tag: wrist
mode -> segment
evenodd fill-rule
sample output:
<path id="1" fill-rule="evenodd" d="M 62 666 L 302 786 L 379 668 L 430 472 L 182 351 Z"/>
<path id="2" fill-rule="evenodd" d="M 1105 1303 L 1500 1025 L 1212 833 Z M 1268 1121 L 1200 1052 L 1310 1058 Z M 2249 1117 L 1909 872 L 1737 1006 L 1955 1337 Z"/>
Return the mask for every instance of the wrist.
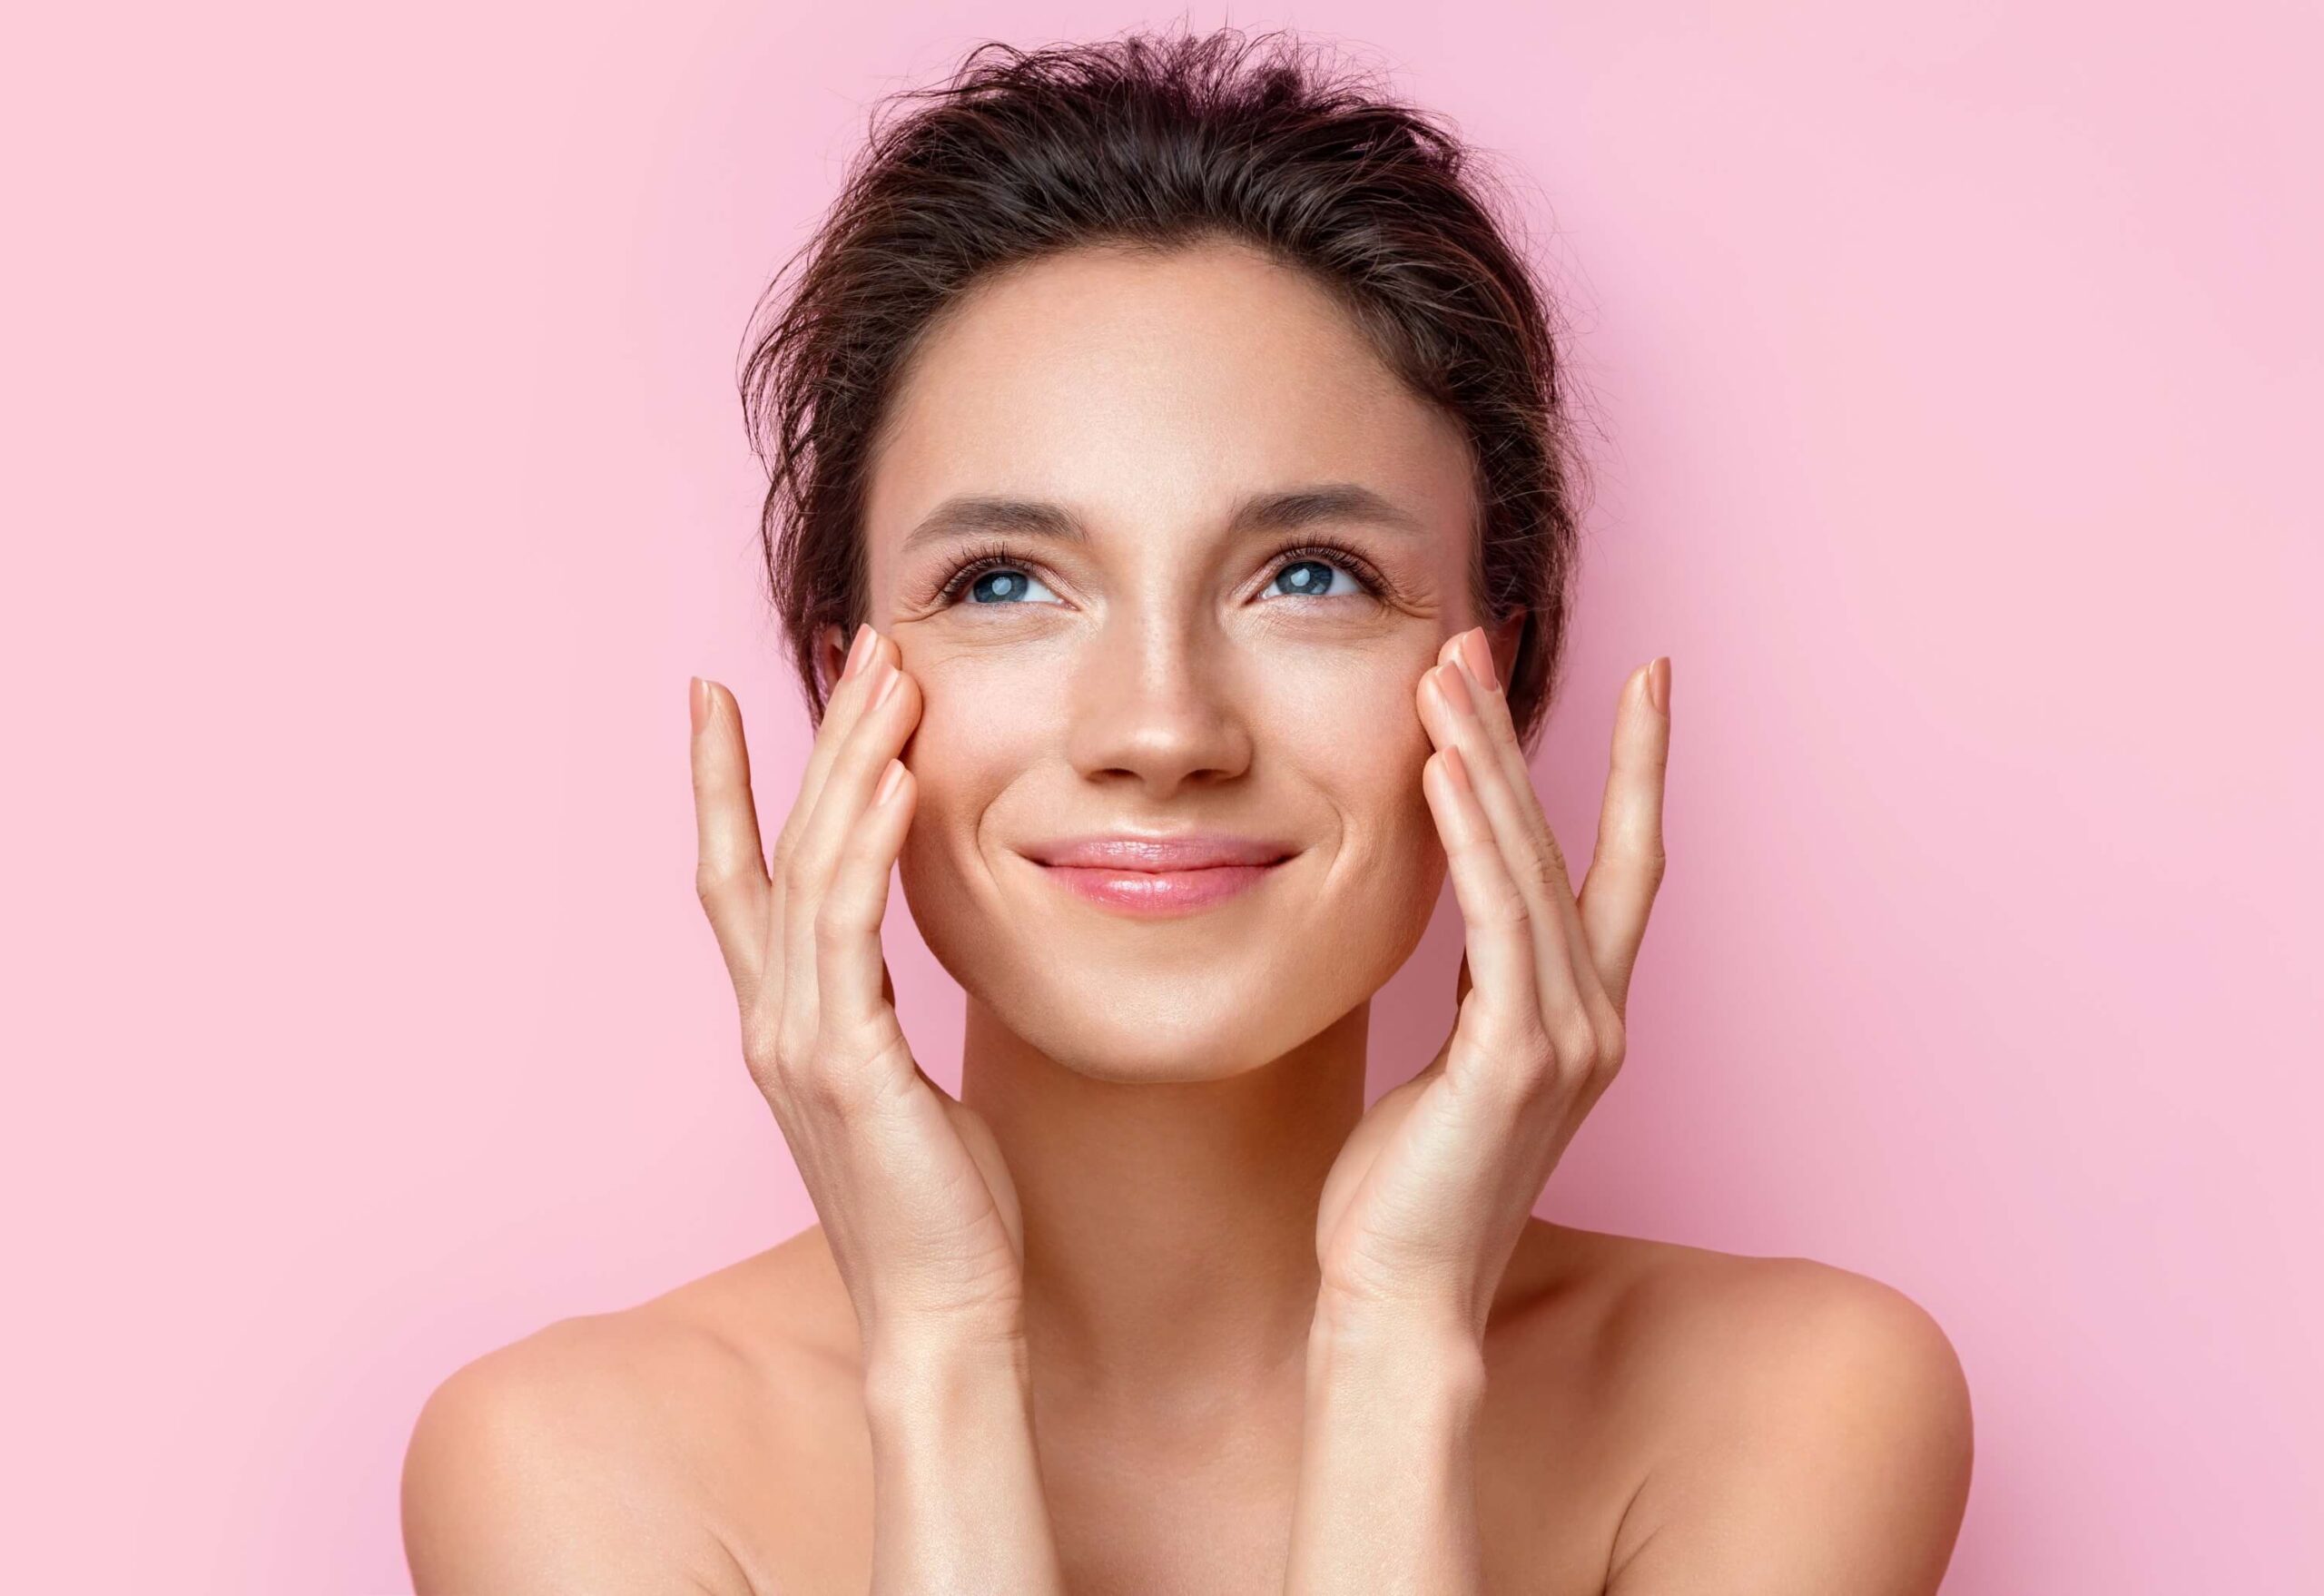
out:
<path id="1" fill-rule="evenodd" d="M 1482 1350 L 1482 1326 L 1461 1304 L 1423 1299 L 1398 1300 L 1347 1296 L 1327 1287 L 1319 1294 L 1311 1325 L 1310 1343 L 1344 1348 L 1361 1355 L 1390 1355 L 1413 1349 Z"/>
<path id="2" fill-rule="evenodd" d="M 862 1364 L 866 1404 L 875 1417 L 939 1407 L 966 1394 L 1000 1389 L 1029 1391 L 1029 1366 L 1021 1327 L 944 1323 L 883 1325 L 864 1341 Z"/>
<path id="3" fill-rule="evenodd" d="M 1457 1402 L 1472 1402 L 1482 1395 L 1485 1382 L 1482 1336 L 1466 1316 L 1452 1309 L 1425 1308 L 1417 1305 L 1356 1304 L 1320 1299 L 1309 1335 L 1307 1370 L 1311 1395 L 1336 1385 L 1354 1385 L 1373 1392 L 1437 1395 Z"/>

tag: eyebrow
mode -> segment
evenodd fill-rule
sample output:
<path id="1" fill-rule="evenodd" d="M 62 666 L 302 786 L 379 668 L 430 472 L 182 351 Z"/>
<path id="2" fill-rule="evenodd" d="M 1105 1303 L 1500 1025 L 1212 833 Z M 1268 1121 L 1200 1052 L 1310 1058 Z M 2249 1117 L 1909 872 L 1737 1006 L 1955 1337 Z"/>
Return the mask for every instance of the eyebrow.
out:
<path id="1" fill-rule="evenodd" d="M 1239 503 L 1228 521 L 1229 535 L 1243 536 L 1293 529 L 1325 521 L 1361 521 L 1406 535 L 1422 533 L 1426 527 L 1420 517 L 1370 488 L 1341 481 L 1250 495 Z M 904 538 L 905 554 L 925 544 L 984 533 L 1007 532 L 1087 544 L 1088 530 L 1072 512 L 1056 503 L 980 495 L 960 495 L 946 499 L 922 518 Z"/>

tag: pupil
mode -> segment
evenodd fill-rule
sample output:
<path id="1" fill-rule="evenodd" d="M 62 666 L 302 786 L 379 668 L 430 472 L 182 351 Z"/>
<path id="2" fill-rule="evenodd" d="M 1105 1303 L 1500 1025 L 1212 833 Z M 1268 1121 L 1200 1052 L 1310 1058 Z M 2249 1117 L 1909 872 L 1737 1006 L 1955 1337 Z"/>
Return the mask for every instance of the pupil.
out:
<path id="1" fill-rule="evenodd" d="M 971 591 L 980 596 L 1004 599 L 1014 596 L 1019 590 L 1020 574 L 1008 571 L 995 571 L 978 579 Z"/>
<path id="2" fill-rule="evenodd" d="M 1329 576 L 1319 561 L 1302 561 L 1286 570 L 1285 576 L 1296 590 L 1305 593 L 1316 592 L 1328 586 Z"/>

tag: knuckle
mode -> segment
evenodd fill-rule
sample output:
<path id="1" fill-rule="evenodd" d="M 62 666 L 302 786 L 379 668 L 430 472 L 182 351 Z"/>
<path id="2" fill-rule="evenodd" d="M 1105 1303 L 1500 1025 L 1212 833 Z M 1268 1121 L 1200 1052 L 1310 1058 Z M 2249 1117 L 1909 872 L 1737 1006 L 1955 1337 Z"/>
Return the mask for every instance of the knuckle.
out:
<path id="1" fill-rule="evenodd" d="M 1521 931 L 1529 926 L 1531 916 L 1526 895 L 1512 882 L 1503 878 L 1491 892 L 1485 911 L 1489 924 Z"/>
<path id="2" fill-rule="evenodd" d="M 1510 1020 L 1502 1027 L 1495 1050 L 1507 1060 L 1512 1074 L 1527 1076 L 1548 1075 L 1556 1068 L 1557 1052 L 1551 1037 L 1536 1014 L 1524 1014 Z"/>
<path id="3" fill-rule="evenodd" d="M 1584 1060 L 1578 1079 L 1584 1089 L 1594 1092 L 1600 1089 L 1613 1079 L 1620 1067 L 1619 1056 L 1601 1052 Z"/>
<path id="4" fill-rule="evenodd" d="M 777 1075 L 788 1084 L 812 1071 L 817 1052 L 817 1028 L 812 1014 L 803 1015 L 794 1012 L 785 1015 L 775 1028 L 774 1063 Z"/>
<path id="5" fill-rule="evenodd" d="M 768 1080 L 778 1077 L 783 1066 L 783 1053 L 779 1028 L 758 1013 L 745 1013 L 743 1023 L 743 1052 L 754 1078 Z"/>
<path id="6" fill-rule="evenodd" d="M 1560 1069 L 1570 1073 L 1581 1073 L 1595 1068 L 1600 1054 L 1600 1039 L 1598 1027 L 1587 1015 L 1579 1013 L 1568 1018 L 1556 1031 L 1555 1048 Z"/>
<path id="7" fill-rule="evenodd" d="M 1658 844 L 1642 851 L 1637 858 L 1635 868 L 1649 894 L 1652 893 L 1664 880 L 1667 869 L 1667 855 L 1661 847 Z"/>
<path id="8" fill-rule="evenodd" d="M 818 907 L 813 918 L 812 931 L 819 952 L 829 954 L 849 950 L 860 932 L 852 911 L 838 898 L 827 896 Z"/>
<path id="9" fill-rule="evenodd" d="M 1563 1096 L 1566 1089 L 1553 1059 L 1545 1054 L 1530 1055 L 1506 1073 L 1506 1081 L 1511 1110 L 1522 1116 L 1539 1111 Z"/>
<path id="10" fill-rule="evenodd" d="M 876 827 L 863 823 L 852 832 L 842 852 L 842 863 L 857 864 L 876 860 L 885 850 Z"/>
<path id="11" fill-rule="evenodd" d="M 782 866 L 782 878 L 788 892 L 795 896 L 809 892 L 813 884 L 813 862 L 803 851 L 793 850 L 784 860 Z"/>
<path id="12" fill-rule="evenodd" d="M 809 1114 L 830 1117 L 844 1116 L 851 1103 L 848 1071 L 833 1067 L 833 1061 L 819 1056 L 793 1072 L 789 1086 L 793 1101 Z"/>
<path id="13" fill-rule="evenodd" d="M 1564 876 L 1563 868 L 1557 856 L 1553 844 L 1546 844 L 1541 848 L 1532 852 L 1530 856 L 1528 868 L 1533 882 L 1546 896 L 1553 897 L 1561 888 Z"/>
<path id="14" fill-rule="evenodd" d="M 1618 1068 L 1626 1055 L 1627 1042 L 1626 1028 L 1619 1017 L 1610 1014 L 1600 1018 L 1597 1024 L 1598 1042 L 1598 1056 L 1602 1069 L 1610 1074 Z"/>

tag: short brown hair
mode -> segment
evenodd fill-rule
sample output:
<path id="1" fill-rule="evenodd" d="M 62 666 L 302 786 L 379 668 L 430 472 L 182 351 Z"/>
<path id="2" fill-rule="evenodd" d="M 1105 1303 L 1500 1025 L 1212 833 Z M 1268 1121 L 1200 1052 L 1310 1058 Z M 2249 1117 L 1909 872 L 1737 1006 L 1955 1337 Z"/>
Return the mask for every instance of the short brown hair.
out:
<path id="1" fill-rule="evenodd" d="M 1286 29 L 1250 37 L 1229 28 L 1193 37 L 1145 34 L 1027 51 L 994 41 L 976 45 L 941 85 L 900 92 L 873 112 L 870 136 L 819 230 L 777 276 L 752 319 L 740 386 L 754 448 L 771 474 L 761 522 L 770 594 L 818 725 L 828 696 L 816 665 L 816 637 L 830 625 L 850 635 L 867 613 L 861 521 L 868 468 L 888 400 L 911 353 L 965 287 L 1000 268 L 1089 244 L 1165 251 L 1222 236 L 1255 245 L 1325 287 L 1410 389 L 1457 418 L 1472 449 L 1481 518 L 1470 575 L 1475 610 L 1492 625 L 1527 612 L 1508 690 L 1520 736 L 1531 747 L 1555 688 L 1577 557 L 1579 457 L 1572 448 L 1551 300 L 1483 198 L 1478 158 L 1435 115 L 1394 101 Z"/>

